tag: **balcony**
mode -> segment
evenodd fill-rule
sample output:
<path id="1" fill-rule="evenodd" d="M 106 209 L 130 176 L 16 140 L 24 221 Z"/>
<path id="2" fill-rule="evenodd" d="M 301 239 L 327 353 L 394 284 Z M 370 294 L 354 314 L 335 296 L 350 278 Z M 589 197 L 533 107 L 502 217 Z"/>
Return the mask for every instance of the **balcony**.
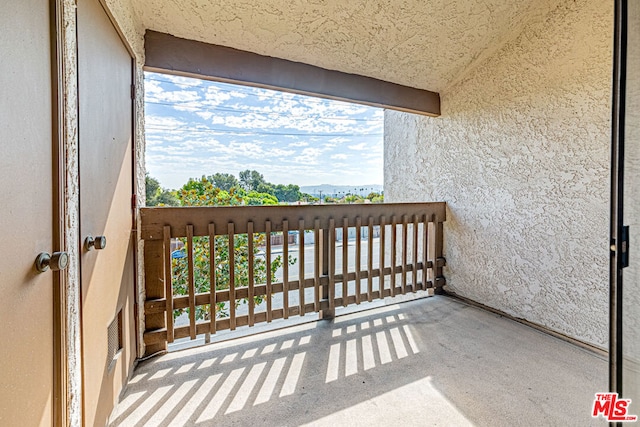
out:
<path id="1" fill-rule="evenodd" d="M 506 426 L 584 426 L 605 424 L 590 417 L 594 390 L 607 389 L 607 357 L 556 338 L 509 319 L 468 305 L 450 297 L 437 295 L 430 298 L 395 304 L 321 321 L 167 354 L 140 363 L 111 419 L 111 426 L 252 425 L 352 425 L 463 426 L 467 425 Z"/>
<path id="2" fill-rule="evenodd" d="M 110 419 L 113 426 L 150 425 L 375 425 L 403 423 L 409 425 L 602 425 L 590 416 L 593 390 L 607 389 L 607 359 L 604 353 L 564 341 L 528 326 L 442 294 L 444 264 L 442 223 L 445 219 L 445 203 L 414 203 L 408 204 L 199 208 L 142 208 L 142 237 L 145 241 L 146 293 L 144 337 L 147 357 L 138 366 Z M 281 248 L 264 236 L 286 236 L 297 231 L 296 239 L 280 238 Z M 277 271 L 269 264 L 278 257 L 285 260 Z M 170 351 L 204 341 L 215 344 Z M 258 276 L 259 263 L 274 274 Z M 182 255 L 176 259 L 175 246 L 182 246 Z M 215 274 L 226 267 L 224 275 Z"/>

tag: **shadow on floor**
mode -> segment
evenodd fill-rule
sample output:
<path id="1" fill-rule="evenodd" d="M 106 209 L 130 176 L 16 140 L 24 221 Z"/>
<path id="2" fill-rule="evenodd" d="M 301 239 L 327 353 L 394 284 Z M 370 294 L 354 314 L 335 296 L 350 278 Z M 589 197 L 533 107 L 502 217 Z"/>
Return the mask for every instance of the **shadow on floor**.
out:
<path id="1" fill-rule="evenodd" d="M 172 353 L 141 363 L 111 418 L 111 426 L 170 426 L 193 425 L 239 426 L 350 425 L 458 426 L 469 425 L 513 426 L 565 426 L 606 425 L 603 421 L 590 418 L 595 393 L 607 390 L 607 361 L 598 355 L 523 325 L 444 296 L 438 296 L 339 317 L 332 321 L 315 322 L 235 340 Z"/>

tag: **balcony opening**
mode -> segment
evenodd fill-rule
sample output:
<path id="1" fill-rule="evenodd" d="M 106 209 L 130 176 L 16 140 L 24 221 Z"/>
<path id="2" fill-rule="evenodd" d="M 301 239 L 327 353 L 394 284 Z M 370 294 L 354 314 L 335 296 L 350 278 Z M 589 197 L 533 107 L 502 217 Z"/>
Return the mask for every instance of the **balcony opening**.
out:
<path id="1" fill-rule="evenodd" d="M 147 331 L 148 343 L 167 341 L 169 351 L 230 338 L 253 332 L 317 320 L 319 313 L 326 318 L 384 304 L 385 298 L 419 291 L 427 295 L 438 281 L 437 228 L 443 217 L 443 206 L 436 204 L 400 208 L 383 205 L 383 109 L 265 89 L 148 72 L 145 76 L 147 205 L 169 209 L 142 210 L 143 223 L 164 225 L 160 231 L 142 231 L 148 240 L 157 241 L 157 256 L 165 260 L 156 294 L 147 288 L 148 306 L 147 317 L 155 315 L 165 328 Z M 208 211 L 180 210 L 184 207 L 219 207 Z M 253 206 L 249 211 L 227 211 L 234 206 Z M 144 248 L 148 257 L 154 252 L 153 245 Z M 260 211 L 262 205 L 280 208 Z M 199 219 L 192 216 L 198 212 L 207 212 Z"/>
<path id="2" fill-rule="evenodd" d="M 362 202 L 381 201 L 383 193 L 383 109 L 341 101 L 294 94 L 279 91 L 156 73 L 146 72 L 145 76 L 146 162 L 148 177 L 147 206 L 197 204 L 196 200 L 185 200 L 177 193 L 193 180 L 195 184 L 206 177 L 214 186 L 226 191 L 234 189 L 240 200 L 228 201 L 241 204 Z M 250 192 L 262 194 L 249 197 Z"/>

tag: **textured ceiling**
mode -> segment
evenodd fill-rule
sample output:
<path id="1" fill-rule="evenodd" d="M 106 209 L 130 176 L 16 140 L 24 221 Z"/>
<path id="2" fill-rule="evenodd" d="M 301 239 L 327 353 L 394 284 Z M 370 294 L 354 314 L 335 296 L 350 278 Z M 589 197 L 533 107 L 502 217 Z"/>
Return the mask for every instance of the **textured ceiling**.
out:
<path id="1" fill-rule="evenodd" d="M 557 0 L 283 0 L 132 0 L 138 17 L 145 28 L 167 33 L 183 38 L 192 39 L 314 65 L 329 69 L 364 75 L 413 87 L 441 92 L 462 76 L 480 59 L 484 58 L 518 33 L 524 24 L 535 16 L 547 13 Z"/>

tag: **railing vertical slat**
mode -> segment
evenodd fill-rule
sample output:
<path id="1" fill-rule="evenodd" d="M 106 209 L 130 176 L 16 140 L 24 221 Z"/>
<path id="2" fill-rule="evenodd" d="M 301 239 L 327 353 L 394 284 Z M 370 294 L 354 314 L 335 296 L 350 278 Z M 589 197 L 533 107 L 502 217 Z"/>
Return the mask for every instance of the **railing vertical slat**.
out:
<path id="1" fill-rule="evenodd" d="M 406 268 L 407 260 L 408 236 L 407 230 L 408 228 L 408 220 L 407 215 L 403 215 L 402 218 L 402 294 L 406 294 L 407 276 L 407 272 Z"/>
<path id="2" fill-rule="evenodd" d="M 266 221 L 265 224 L 266 250 L 266 268 L 267 272 L 266 281 L 266 307 L 267 322 L 272 322 L 272 284 L 271 261 L 272 252 L 271 245 L 271 221 Z"/>
<path id="3" fill-rule="evenodd" d="M 385 277 L 384 273 L 385 259 L 385 238 L 386 220 L 385 216 L 381 216 L 380 220 L 380 224 L 379 255 L 380 259 L 379 266 L 379 272 L 380 270 L 379 279 L 380 299 L 384 299 L 384 291 Z"/>
<path id="4" fill-rule="evenodd" d="M 165 286 L 165 265 L 164 240 L 144 240 L 144 262 L 145 284 L 145 293 L 147 300 L 154 299 L 164 299 L 166 291 Z M 166 316 L 165 311 L 152 313 L 145 310 L 144 317 L 145 333 L 161 329 L 166 331 Z M 146 344 L 145 349 L 144 357 L 152 355 L 159 352 L 163 352 L 167 350 L 167 343 L 166 338 L 152 344 Z"/>
<path id="5" fill-rule="evenodd" d="M 164 256 L 165 270 L 164 274 L 165 286 L 166 312 L 167 342 L 171 344 L 174 340 L 173 304 L 172 266 L 171 247 L 171 226 L 164 226 L 163 230 L 164 246 Z"/>
<path id="6" fill-rule="evenodd" d="M 321 241 L 320 254 L 320 270 L 323 278 L 330 278 L 330 251 L 329 246 L 330 236 L 329 227 L 320 230 Z M 321 285 L 321 297 L 322 301 L 329 301 L 330 294 L 329 289 L 332 285 L 329 279 L 325 283 L 325 285 Z M 335 310 L 328 308 L 320 311 L 320 319 L 332 319 L 335 315 Z"/>
<path id="7" fill-rule="evenodd" d="M 234 223 L 229 221 L 228 226 L 228 249 L 229 279 L 229 302 L 230 324 L 230 330 L 235 330 L 236 326 L 236 318 L 235 307 L 236 303 L 235 290 L 235 240 Z"/>
<path id="8" fill-rule="evenodd" d="M 430 275 L 435 287 L 435 271 L 436 267 L 435 250 L 435 233 L 434 226 L 435 228 L 435 223 L 432 217 L 428 225 L 428 238 L 429 236 L 428 245 L 428 256 L 431 267 L 430 271 Z"/>
<path id="9" fill-rule="evenodd" d="M 361 304 L 361 239 L 362 241 L 361 231 L 362 225 L 360 215 L 356 219 L 356 252 L 355 256 L 356 266 L 356 272 L 355 270 L 356 278 L 355 288 L 356 296 L 356 304 Z"/>
<path id="10" fill-rule="evenodd" d="M 255 307 L 254 290 L 255 285 L 254 280 L 254 225 L 252 221 L 247 222 L 248 255 L 248 307 L 249 311 L 248 316 L 249 317 L 248 322 L 249 326 L 253 326 L 255 321 L 254 318 Z"/>
<path id="11" fill-rule="evenodd" d="M 442 292 L 442 287 L 444 284 L 443 268 L 439 261 L 443 256 L 443 222 L 435 222 L 434 225 L 434 237 L 435 247 L 434 262 L 433 266 L 435 279 L 434 280 L 434 284 L 437 284 L 437 290 Z"/>
<path id="12" fill-rule="evenodd" d="M 315 219 L 314 224 L 314 311 L 319 313 L 320 309 L 320 277 L 321 261 L 320 243 L 321 236 L 320 223 L 319 219 Z"/>
<path id="13" fill-rule="evenodd" d="M 373 279 L 372 275 L 373 267 L 373 225 L 374 219 L 370 216 L 368 220 L 368 252 L 367 269 L 368 273 L 367 284 L 367 293 L 368 301 L 371 302 L 373 293 Z"/>
<path id="14" fill-rule="evenodd" d="M 413 219 L 413 241 L 412 239 L 413 247 L 412 276 L 413 286 L 413 290 L 415 293 L 418 289 L 418 270 L 417 272 L 418 258 L 418 216 L 414 214 Z"/>
<path id="15" fill-rule="evenodd" d="M 210 269 L 209 273 L 210 279 L 210 333 L 215 335 L 216 331 L 216 270 L 215 245 L 215 223 L 210 223 L 208 227 L 209 231 L 209 261 Z"/>
<path id="16" fill-rule="evenodd" d="M 194 269 L 193 231 L 193 225 L 189 224 L 186 228 L 187 240 L 187 250 L 188 272 L 188 289 L 189 311 L 189 325 L 190 337 L 192 340 L 196 338 L 196 324 L 195 301 L 195 292 Z"/>
<path id="17" fill-rule="evenodd" d="M 329 237 L 328 248 L 330 253 L 329 256 L 328 270 L 329 276 L 328 294 L 329 304 L 329 311 L 331 314 L 335 313 L 335 278 L 336 258 L 335 247 L 336 239 L 335 222 L 333 218 L 330 218 L 329 223 Z"/>
<path id="18" fill-rule="evenodd" d="M 426 290 L 429 285 L 429 277 L 428 273 L 429 269 L 429 256 L 428 249 L 429 233 L 428 229 L 429 217 L 425 213 L 424 217 L 423 228 L 423 259 L 422 278 L 423 286 Z"/>
<path id="19" fill-rule="evenodd" d="M 283 238 L 283 299 L 284 319 L 288 319 L 289 315 L 289 267 L 288 260 L 289 256 L 288 239 L 288 220 L 283 220 L 282 224 L 283 232 L 282 230 Z"/>
<path id="20" fill-rule="evenodd" d="M 345 308 L 348 304 L 348 224 L 349 220 L 348 217 L 344 217 L 342 231 L 343 231 L 342 240 L 343 245 L 342 250 L 342 291 L 343 305 Z"/>
<path id="21" fill-rule="evenodd" d="M 391 218 L 391 291 L 390 295 L 395 297 L 396 285 L 396 275 L 395 271 L 397 263 L 397 224 L 396 217 L 394 214 Z"/>
<path id="22" fill-rule="evenodd" d="M 305 229 L 304 220 L 300 218 L 299 223 L 299 231 L 298 229 L 299 236 L 298 249 L 299 257 L 298 261 L 299 269 L 299 304 L 300 316 L 305 316 L 305 289 L 304 285 L 305 277 L 305 246 L 304 237 Z"/>

